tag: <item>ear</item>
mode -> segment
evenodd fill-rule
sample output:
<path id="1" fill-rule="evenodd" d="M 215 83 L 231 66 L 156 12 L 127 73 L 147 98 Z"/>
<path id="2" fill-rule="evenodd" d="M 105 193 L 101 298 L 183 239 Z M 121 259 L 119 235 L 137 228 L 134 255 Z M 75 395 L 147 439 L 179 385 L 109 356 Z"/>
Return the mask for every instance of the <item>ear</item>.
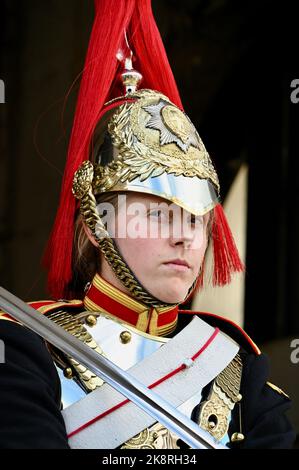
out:
<path id="1" fill-rule="evenodd" d="M 97 248 L 99 248 L 99 246 L 97 242 L 92 234 L 91 230 L 87 226 L 84 221 L 83 223 L 83 228 L 85 232 L 85 233 L 89 240 L 92 244 L 94 246 Z"/>

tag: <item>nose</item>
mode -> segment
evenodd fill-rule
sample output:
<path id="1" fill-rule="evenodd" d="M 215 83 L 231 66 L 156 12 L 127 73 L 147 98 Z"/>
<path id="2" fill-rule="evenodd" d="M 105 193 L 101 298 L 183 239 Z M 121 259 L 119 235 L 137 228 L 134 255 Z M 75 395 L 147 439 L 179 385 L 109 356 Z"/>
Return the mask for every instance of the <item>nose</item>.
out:
<path id="1" fill-rule="evenodd" d="M 195 236 L 195 232 L 193 228 L 188 224 L 184 224 L 182 220 L 175 221 L 174 219 L 172 224 L 171 224 L 169 241 L 172 246 L 182 245 L 184 248 L 189 249 L 191 248 L 194 241 Z"/>

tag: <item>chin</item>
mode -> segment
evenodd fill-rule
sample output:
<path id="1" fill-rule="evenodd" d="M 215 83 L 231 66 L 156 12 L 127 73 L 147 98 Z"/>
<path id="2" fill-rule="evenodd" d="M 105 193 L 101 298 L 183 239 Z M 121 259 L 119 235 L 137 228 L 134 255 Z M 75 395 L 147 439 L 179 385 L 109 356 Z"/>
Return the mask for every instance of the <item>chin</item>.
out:
<path id="1" fill-rule="evenodd" d="M 163 290 L 163 292 L 159 292 L 154 296 L 156 297 L 163 302 L 167 303 L 176 304 L 183 302 L 186 297 L 188 292 L 188 288 L 184 289 L 179 289 L 173 290 L 173 288 L 168 289 L 170 290 Z"/>

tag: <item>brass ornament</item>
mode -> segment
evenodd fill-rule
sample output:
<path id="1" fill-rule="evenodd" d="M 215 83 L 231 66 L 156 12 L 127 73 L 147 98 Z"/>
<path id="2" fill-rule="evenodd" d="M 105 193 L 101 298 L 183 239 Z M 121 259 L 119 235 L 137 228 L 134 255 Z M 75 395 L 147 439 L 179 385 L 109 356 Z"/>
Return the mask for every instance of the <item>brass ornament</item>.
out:
<path id="1" fill-rule="evenodd" d="M 129 440 L 121 446 L 121 449 L 152 449 L 156 448 L 153 445 L 156 438 L 156 436 L 150 432 L 151 431 L 147 428 L 134 437 Z"/>
<path id="2" fill-rule="evenodd" d="M 83 163 L 76 172 L 74 176 L 73 182 L 73 186 L 72 191 L 75 197 L 79 199 L 83 199 L 81 198 L 88 193 L 92 187 L 92 184 L 94 176 L 94 169 L 93 164 L 89 161 L 84 161 Z"/>
<path id="3" fill-rule="evenodd" d="M 185 114 L 174 106 L 167 103 L 163 100 L 161 100 L 156 104 L 142 107 L 144 110 L 148 112 L 151 116 L 145 127 L 158 130 L 160 133 L 160 146 L 172 143 L 175 143 L 186 154 L 191 144 L 192 145 L 200 150 L 204 149 L 203 144 L 200 146 L 198 135 L 194 127 Z"/>
<path id="4" fill-rule="evenodd" d="M 209 432 L 218 440 L 220 440 L 224 437 L 228 430 L 229 424 L 228 414 L 227 410 L 231 408 L 227 406 L 219 396 L 215 388 L 215 381 L 213 385 L 213 390 L 209 400 L 204 403 L 201 407 L 199 426 Z"/>
<path id="5" fill-rule="evenodd" d="M 132 337 L 132 334 L 128 331 L 124 331 L 120 333 L 120 340 L 122 344 L 127 344 L 131 341 Z"/>
<path id="6" fill-rule="evenodd" d="M 139 83 L 142 79 L 142 75 L 140 73 L 133 69 L 128 69 L 123 72 L 122 72 L 121 76 L 123 84 L 126 90 L 126 95 L 130 95 L 131 93 L 135 92 L 137 87 Z"/>
<path id="7" fill-rule="evenodd" d="M 178 438 L 175 434 L 171 432 L 159 423 L 157 423 L 152 426 L 144 430 L 134 437 L 125 442 L 121 447 L 121 449 L 181 449 L 178 445 Z"/>
<path id="8" fill-rule="evenodd" d="M 127 39 L 126 31 L 124 34 L 126 43 L 129 50 L 126 54 L 121 50 L 118 51 L 116 55 L 117 59 L 121 62 L 123 62 L 124 70 L 120 73 L 121 80 L 126 92 L 126 96 L 131 94 L 136 91 L 137 88 L 143 77 L 139 72 L 133 69 L 132 58 L 133 60 L 133 53 L 130 49 Z"/>
<path id="9" fill-rule="evenodd" d="M 177 176 L 196 177 L 210 180 L 219 192 L 219 181 L 209 156 L 195 128 L 187 116 L 170 102 L 164 95 L 150 90 L 133 93 L 132 97 L 138 98 L 135 102 L 125 103 L 120 106 L 109 121 L 108 128 L 114 146 L 118 152 L 116 159 L 104 167 L 100 165 L 96 166 L 93 186 L 95 194 L 113 190 L 116 185 L 120 183 L 130 182 L 137 178 L 141 181 L 167 173 Z"/>
<path id="10" fill-rule="evenodd" d="M 237 354 L 227 367 L 219 374 L 215 380 L 215 382 L 218 388 L 224 394 L 223 401 L 228 397 L 228 403 L 232 403 L 233 405 L 238 402 L 242 399 L 242 395 L 240 393 L 241 380 L 242 376 L 242 371 L 243 367 L 242 360 L 239 354 Z"/>
<path id="11" fill-rule="evenodd" d="M 86 324 L 90 327 L 92 327 L 96 326 L 97 322 L 97 318 L 93 315 L 91 315 L 91 314 L 87 316 L 85 320 Z"/>
<path id="12" fill-rule="evenodd" d="M 240 442 L 244 440 L 245 438 L 244 434 L 240 433 L 236 433 L 238 432 L 234 433 L 233 433 L 231 437 L 231 442 Z"/>
<path id="13" fill-rule="evenodd" d="M 64 376 L 68 379 L 74 378 L 73 377 L 73 373 L 72 368 L 68 367 L 66 367 L 63 371 Z"/>
<path id="14" fill-rule="evenodd" d="M 206 430 L 218 440 L 220 440 L 227 434 L 229 426 L 229 419 L 231 411 L 233 410 L 236 403 L 239 403 L 242 398 L 240 391 L 242 372 L 242 361 L 240 356 L 238 353 L 227 367 L 218 375 L 214 381 L 207 400 L 201 404 L 199 419 L 198 423 L 200 427 Z"/>

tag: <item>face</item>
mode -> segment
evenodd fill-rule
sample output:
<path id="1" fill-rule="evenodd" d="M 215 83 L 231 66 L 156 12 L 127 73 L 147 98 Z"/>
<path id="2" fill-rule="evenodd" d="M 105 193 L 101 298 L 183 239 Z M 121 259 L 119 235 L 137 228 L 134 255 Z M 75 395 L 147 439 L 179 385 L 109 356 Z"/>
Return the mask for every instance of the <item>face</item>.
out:
<path id="1" fill-rule="evenodd" d="M 137 193 L 129 193 L 119 205 L 115 225 L 115 241 L 123 257 L 139 281 L 153 296 L 166 303 L 181 303 L 186 297 L 189 289 L 197 277 L 200 271 L 207 245 L 207 228 L 209 215 L 195 217 L 181 208 L 158 197 Z M 125 289 L 121 282 L 117 279 L 109 265 L 103 257 L 101 264 L 102 268 L 101 273 L 105 279 L 125 292 Z"/>

